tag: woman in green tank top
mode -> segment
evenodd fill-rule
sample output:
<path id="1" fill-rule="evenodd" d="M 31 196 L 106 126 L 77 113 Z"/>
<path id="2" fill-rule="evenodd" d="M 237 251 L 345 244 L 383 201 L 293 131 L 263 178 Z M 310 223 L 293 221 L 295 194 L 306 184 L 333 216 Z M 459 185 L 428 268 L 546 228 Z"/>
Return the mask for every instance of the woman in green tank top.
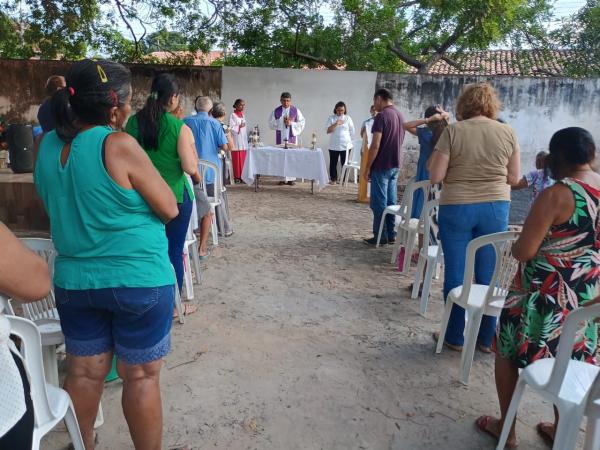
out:
<path id="1" fill-rule="evenodd" d="M 152 82 L 151 91 L 143 108 L 128 120 L 126 131 L 135 138 L 146 152 L 154 165 L 173 192 L 177 200 L 179 213 L 177 217 L 164 226 L 169 246 L 169 258 L 175 270 L 178 286 L 181 292 L 184 274 L 183 257 L 183 250 L 192 212 L 194 195 L 186 174 L 199 181 L 198 160 L 193 135 L 189 127 L 171 113 L 179 106 L 179 88 L 175 75 L 163 73 L 156 76 Z M 194 312 L 195 306 L 185 302 L 186 314 Z"/>
<path id="2" fill-rule="evenodd" d="M 178 211 L 175 197 L 144 151 L 130 135 L 112 130 L 121 128 L 131 109 L 131 73 L 117 62 L 83 60 L 73 64 L 66 77 L 66 87 L 53 95 L 50 104 L 57 128 L 43 136 L 34 174 L 35 184 L 49 216 L 53 241 L 57 252 L 54 270 L 54 292 L 68 356 L 67 374 L 64 385 L 73 402 L 86 448 L 94 448 L 93 426 L 104 384 L 104 379 L 110 370 L 113 354 L 117 355 L 117 369 L 123 381 L 123 408 L 135 447 L 139 449 L 160 449 L 162 444 L 162 411 L 159 380 L 161 360 L 169 352 L 175 280 L 168 256 L 164 224 L 177 216 Z"/>

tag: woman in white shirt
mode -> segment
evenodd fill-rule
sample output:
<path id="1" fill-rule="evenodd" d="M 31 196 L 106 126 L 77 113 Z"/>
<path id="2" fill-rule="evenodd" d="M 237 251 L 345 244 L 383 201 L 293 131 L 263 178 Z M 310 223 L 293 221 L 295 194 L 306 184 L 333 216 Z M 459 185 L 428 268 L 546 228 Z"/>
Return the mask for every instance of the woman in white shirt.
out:
<path id="1" fill-rule="evenodd" d="M 346 107 L 345 103 L 341 101 L 335 104 L 334 114 L 329 117 L 327 123 L 327 132 L 330 136 L 329 148 L 330 162 L 330 177 L 332 185 L 337 182 L 337 163 L 339 158 L 342 168 L 346 160 L 346 153 L 352 149 L 352 137 L 356 131 L 351 117 L 347 115 Z"/>
<path id="2" fill-rule="evenodd" d="M 236 99 L 233 107 L 234 109 L 230 116 L 229 125 L 233 137 L 234 147 L 230 149 L 231 151 L 235 182 L 241 183 L 241 176 L 246 157 L 246 153 L 248 146 L 248 139 L 245 112 L 245 101 L 242 99 Z"/>

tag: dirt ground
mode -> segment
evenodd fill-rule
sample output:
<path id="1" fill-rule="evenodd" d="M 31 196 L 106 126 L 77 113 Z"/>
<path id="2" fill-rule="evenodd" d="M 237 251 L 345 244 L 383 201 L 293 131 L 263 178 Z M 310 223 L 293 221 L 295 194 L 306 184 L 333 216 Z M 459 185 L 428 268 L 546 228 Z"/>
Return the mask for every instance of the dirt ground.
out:
<path id="1" fill-rule="evenodd" d="M 200 308 L 184 325 L 173 324 L 172 348 L 161 375 L 164 410 L 164 448 L 185 444 L 194 449 L 325 449 L 413 450 L 422 449 L 494 449 L 493 439 L 475 430 L 474 421 L 480 414 L 498 414 L 493 374 L 493 357 L 476 352 L 469 387 L 462 386 L 457 380 L 460 355 L 447 350 L 435 356 L 432 333 L 438 329 L 442 310 L 441 285 L 435 284 L 426 319 L 418 314 L 418 301 L 411 300 L 407 288 L 413 278 L 401 277 L 389 263 L 391 248 L 372 249 L 361 241 L 370 234 L 372 215 L 366 204 L 357 204 L 354 185 L 345 193 L 337 186 L 330 186 L 313 196 L 308 183 L 289 187 L 266 182 L 257 194 L 249 187 L 232 187 L 229 191 L 235 234 L 222 242 L 206 265 L 201 284 L 196 286 L 194 301 Z M 120 405 L 121 384 L 117 381 L 107 385 L 103 399 L 105 423 L 99 430 L 99 450 L 132 449 L 132 445 Z M 531 394 L 526 394 L 517 425 L 521 449 L 547 449 L 533 428 L 538 421 L 552 419 L 552 406 Z M 52 431 L 43 448 L 62 449 L 68 441 L 65 431 Z"/>

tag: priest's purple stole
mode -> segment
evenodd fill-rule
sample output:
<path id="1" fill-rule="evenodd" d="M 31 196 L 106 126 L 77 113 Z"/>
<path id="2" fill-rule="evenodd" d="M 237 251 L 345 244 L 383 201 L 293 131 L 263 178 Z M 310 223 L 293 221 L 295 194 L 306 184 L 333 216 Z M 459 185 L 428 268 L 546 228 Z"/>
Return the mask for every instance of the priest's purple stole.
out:
<path id="1" fill-rule="evenodd" d="M 293 121 L 297 121 L 298 113 L 297 115 L 297 110 L 292 104 L 290 107 L 289 118 Z M 283 106 L 280 106 L 274 110 L 274 116 L 277 121 L 282 117 L 283 111 Z M 296 143 L 296 137 L 292 133 L 292 129 L 291 125 L 288 129 L 288 142 L 294 144 Z M 282 137 L 282 132 L 280 130 L 276 130 L 276 144 L 280 146 L 283 142 Z"/>

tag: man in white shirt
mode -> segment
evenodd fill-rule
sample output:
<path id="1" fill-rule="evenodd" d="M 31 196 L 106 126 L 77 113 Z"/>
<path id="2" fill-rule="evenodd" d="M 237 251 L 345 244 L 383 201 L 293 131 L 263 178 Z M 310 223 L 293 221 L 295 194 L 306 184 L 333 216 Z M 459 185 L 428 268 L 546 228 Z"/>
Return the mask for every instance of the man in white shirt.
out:
<path id="1" fill-rule="evenodd" d="M 272 112 L 269 119 L 269 127 L 276 132 L 276 145 L 280 145 L 284 143 L 295 145 L 297 144 L 297 137 L 303 132 L 305 125 L 305 119 L 300 110 L 291 104 L 291 94 L 288 92 L 283 92 L 280 97 L 281 105 Z M 280 184 L 284 184 L 293 185 L 295 178 L 290 177 L 286 177 L 285 181 L 281 181 Z"/>

